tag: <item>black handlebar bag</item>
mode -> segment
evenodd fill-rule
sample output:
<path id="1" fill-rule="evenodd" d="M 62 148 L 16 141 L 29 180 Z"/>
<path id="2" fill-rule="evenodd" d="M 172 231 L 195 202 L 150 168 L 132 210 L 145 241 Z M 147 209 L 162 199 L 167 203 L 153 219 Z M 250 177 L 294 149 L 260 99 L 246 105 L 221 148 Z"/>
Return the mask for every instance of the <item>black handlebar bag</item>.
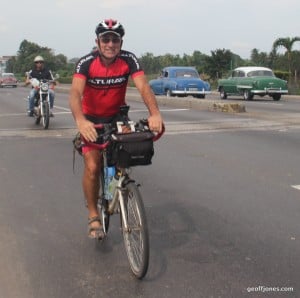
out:
<path id="1" fill-rule="evenodd" d="M 142 165 L 148 165 L 152 163 L 152 158 L 154 154 L 153 138 L 154 134 L 150 131 L 143 131 L 141 132 L 136 132 L 117 134 L 112 134 L 112 163 L 116 164 L 116 166 L 121 168 L 125 168 Z"/>

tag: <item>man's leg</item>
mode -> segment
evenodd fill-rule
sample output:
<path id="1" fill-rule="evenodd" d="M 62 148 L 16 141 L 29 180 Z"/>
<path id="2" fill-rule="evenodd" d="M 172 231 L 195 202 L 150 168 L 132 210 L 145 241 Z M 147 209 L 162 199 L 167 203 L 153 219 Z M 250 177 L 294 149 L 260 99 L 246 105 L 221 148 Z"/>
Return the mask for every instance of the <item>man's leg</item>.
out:
<path id="1" fill-rule="evenodd" d="M 29 116 L 33 116 L 34 106 L 35 96 L 37 91 L 33 88 L 30 90 L 29 97 L 28 110 L 28 114 Z"/>
<path id="2" fill-rule="evenodd" d="M 87 201 L 87 205 L 89 214 L 89 219 L 93 218 L 99 215 L 97 207 L 97 202 L 99 194 L 99 190 L 100 182 L 99 177 L 101 166 L 101 153 L 97 150 L 92 150 L 84 153 L 84 171 L 82 183 L 83 185 L 83 190 L 85 197 Z M 91 227 L 96 228 L 102 227 L 99 221 L 95 221 L 90 224 Z"/>
<path id="3" fill-rule="evenodd" d="M 53 90 L 51 89 L 49 89 L 49 93 L 50 109 L 50 116 L 53 116 L 53 114 L 52 110 L 54 106 L 54 102 L 55 94 Z"/>

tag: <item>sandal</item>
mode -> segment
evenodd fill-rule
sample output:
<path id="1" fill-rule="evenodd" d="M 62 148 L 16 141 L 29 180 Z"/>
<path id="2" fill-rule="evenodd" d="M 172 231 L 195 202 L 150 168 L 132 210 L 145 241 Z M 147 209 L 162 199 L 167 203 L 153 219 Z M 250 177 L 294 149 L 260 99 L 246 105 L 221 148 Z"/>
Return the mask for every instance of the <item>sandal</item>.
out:
<path id="1" fill-rule="evenodd" d="M 101 221 L 99 216 L 94 216 L 96 217 L 89 218 L 88 223 L 88 234 L 89 238 L 94 239 L 102 240 L 105 236 L 105 234 L 103 228 L 101 224 Z M 99 222 L 100 226 L 94 227 L 91 224 L 94 222 Z"/>

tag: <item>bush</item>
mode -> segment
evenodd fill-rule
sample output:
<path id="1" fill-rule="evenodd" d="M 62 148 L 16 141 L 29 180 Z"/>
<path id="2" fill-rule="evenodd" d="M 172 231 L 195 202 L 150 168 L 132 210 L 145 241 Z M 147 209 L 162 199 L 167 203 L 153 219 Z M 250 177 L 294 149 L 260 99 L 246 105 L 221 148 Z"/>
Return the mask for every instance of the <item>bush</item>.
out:
<path id="1" fill-rule="evenodd" d="M 291 82 L 287 84 L 289 85 L 288 86 L 289 94 L 294 95 L 300 95 L 300 82 Z"/>
<path id="2" fill-rule="evenodd" d="M 64 84 L 71 84 L 72 82 L 72 76 L 67 76 L 69 77 L 61 77 L 58 79 L 59 83 Z"/>
<path id="3" fill-rule="evenodd" d="M 281 79 L 288 81 L 289 77 L 289 72 L 287 71 L 283 71 L 275 70 L 273 71 L 275 75 L 275 76 Z"/>

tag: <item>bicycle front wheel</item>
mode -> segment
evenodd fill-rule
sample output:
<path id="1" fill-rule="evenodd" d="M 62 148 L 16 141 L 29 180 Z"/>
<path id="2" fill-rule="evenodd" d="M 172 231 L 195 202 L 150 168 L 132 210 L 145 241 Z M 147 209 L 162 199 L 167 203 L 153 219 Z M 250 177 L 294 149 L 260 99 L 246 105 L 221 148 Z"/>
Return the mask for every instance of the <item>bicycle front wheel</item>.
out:
<path id="1" fill-rule="evenodd" d="M 145 210 L 141 195 L 137 186 L 134 182 L 130 182 L 126 185 L 125 208 L 125 217 L 127 220 L 128 229 L 125 228 L 124 220 L 121 213 L 122 229 L 125 247 L 132 272 L 137 278 L 142 279 L 145 275 L 147 273 L 149 261 L 149 235 L 148 230 Z"/>

